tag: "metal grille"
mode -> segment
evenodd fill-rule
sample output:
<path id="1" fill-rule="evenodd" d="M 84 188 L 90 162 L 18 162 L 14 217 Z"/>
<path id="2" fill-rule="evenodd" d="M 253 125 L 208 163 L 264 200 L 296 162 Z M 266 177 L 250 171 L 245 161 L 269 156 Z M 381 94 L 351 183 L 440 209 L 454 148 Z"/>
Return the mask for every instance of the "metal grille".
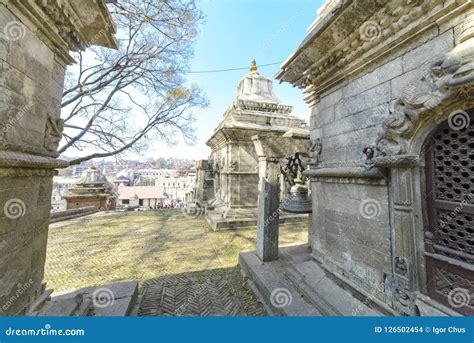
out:
<path id="1" fill-rule="evenodd" d="M 434 152 L 433 152 L 435 191 L 436 189 L 436 199 L 457 202 L 462 202 L 467 197 L 470 202 L 474 204 L 474 197 L 469 198 L 467 195 L 474 190 L 474 126 L 473 123 L 466 129 L 456 131 L 452 129 L 447 125 L 438 131 L 434 136 Z"/>
<path id="2" fill-rule="evenodd" d="M 461 128 L 451 127 L 450 120 L 441 125 L 430 137 L 426 152 L 426 172 L 429 227 L 425 227 L 425 256 L 427 276 L 427 288 L 429 296 L 465 315 L 474 315 L 473 297 L 474 289 L 474 275 L 473 271 L 474 255 L 474 109 L 463 112 L 469 116 L 468 127 Z"/>
<path id="3" fill-rule="evenodd" d="M 437 225 L 435 229 L 435 244 L 443 246 L 450 249 L 435 249 L 438 253 L 467 262 L 472 262 L 470 257 L 474 255 L 474 235 L 473 230 L 474 224 L 473 220 L 474 216 L 469 210 L 474 202 L 474 123 L 471 122 L 469 126 L 461 130 L 452 128 L 447 123 L 440 128 L 432 135 L 432 178 L 433 186 L 432 191 L 436 209 L 435 213 Z"/>
<path id="4" fill-rule="evenodd" d="M 473 216 L 461 213 L 456 214 L 452 211 L 438 210 L 439 225 L 437 232 L 438 236 L 437 243 L 457 251 L 458 252 L 462 252 L 474 255 L 474 225 Z M 470 262 L 467 258 L 458 254 L 455 258 L 461 259 Z M 438 251 L 445 254 L 450 254 L 447 252 Z"/>

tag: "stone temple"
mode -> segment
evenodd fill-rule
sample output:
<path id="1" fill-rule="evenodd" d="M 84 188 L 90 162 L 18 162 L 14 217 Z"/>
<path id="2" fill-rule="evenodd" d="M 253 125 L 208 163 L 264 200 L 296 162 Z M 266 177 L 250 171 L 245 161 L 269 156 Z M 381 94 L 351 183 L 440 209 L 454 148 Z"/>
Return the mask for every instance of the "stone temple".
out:
<path id="1" fill-rule="evenodd" d="M 212 150 L 208 163 L 208 173 L 212 173 L 214 186 L 213 198 L 208 200 L 206 214 L 211 227 L 216 230 L 256 225 L 258 190 L 258 159 L 252 137 L 260 133 L 275 136 L 283 136 L 288 130 L 299 129 L 305 124 L 303 120 L 295 116 L 291 115 L 292 107 L 281 103 L 274 93 L 272 80 L 259 74 L 255 61 L 252 61 L 249 74 L 243 77 L 237 86 L 237 96 L 235 100 L 224 113 L 224 117 L 206 143 Z M 198 184 L 203 183 L 199 179 Z"/>
<path id="2" fill-rule="evenodd" d="M 302 129 L 303 121 L 291 115 L 291 107 L 280 103 L 273 92 L 271 79 L 258 74 L 255 62 L 239 84 L 237 97 L 208 141 L 212 151 L 209 161 L 200 161 L 194 202 L 205 210 L 213 230 L 257 225 L 256 249 L 239 254 L 239 264 L 251 287 L 265 305 L 269 314 L 333 316 L 388 315 L 430 316 L 474 315 L 474 2 L 458 0 L 378 1 L 356 0 L 327 0 L 308 29 L 308 35 L 282 65 L 275 78 L 301 89 L 311 109 L 310 129 Z M 104 0 L 0 1 L 0 202 L 0 315 L 87 314 L 101 312 L 93 303 L 94 292 L 61 299 L 68 312 L 51 298 L 44 281 L 53 176 L 69 163 L 60 159 L 57 150 L 64 124 L 59 115 L 66 66 L 75 62 L 68 52 L 83 50 L 92 44 L 116 49 L 115 28 Z M 282 182 L 281 169 L 289 158 L 299 161 L 292 188 L 304 189 L 304 184 L 310 183 L 311 213 L 303 225 L 309 224 L 307 243 L 279 248 L 279 222 L 285 217 L 280 208 L 287 187 Z M 116 304 L 137 302 L 137 281 L 114 288 Z M 95 182 L 84 182 L 84 188 L 99 188 Z M 285 174 L 285 182 L 291 181 L 291 173 Z"/>
<path id="3" fill-rule="evenodd" d="M 67 200 L 67 209 L 85 208 L 83 207 L 93 206 L 99 210 L 111 210 L 115 209 L 116 203 L 116 196 L 113 184 L 109 182 L 105 176 L 100 171 L 100 170 L 94 167 L 91 167 L 85 170 L 79 182 L 71 188 L 64 198 Z"/>
<path id="4" fill-rule="evenodd" d="M 311 108 L 310 132 L 312 160 L 304 175 L 310 179 L 312 204 L 308 244 L 282 248 L 272 255 L 273 261 L 261 258 L 261 251 L 278 245 L 278 227 L 258 226 L 257 251 L 240 254 L 242 269 L 270 309 L 276 314 L 297 315 L 303 314 L 324 315 L 474 315 L 474 182 L 474 9 L 472 1 L 354 1 L 326 1 L 304 40 L 282 65 L 276 78 L 302 89 Z M 274 289 L 285 288 L 286 298 L 294 301 L 288 306 L 274 306 Z M 261 220 L 270 217 L 271 212 L 266 211 Z"/>

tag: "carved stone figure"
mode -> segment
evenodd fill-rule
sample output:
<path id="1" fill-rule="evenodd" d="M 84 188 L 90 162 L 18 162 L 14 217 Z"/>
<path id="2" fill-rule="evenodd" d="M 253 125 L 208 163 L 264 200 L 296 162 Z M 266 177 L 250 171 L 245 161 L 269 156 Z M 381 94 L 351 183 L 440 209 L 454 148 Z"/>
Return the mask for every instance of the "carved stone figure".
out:
<path id="1" fill-rule="evenodd" d="M 56 152 L 60 141 L 62 137 L 62 132 L 64 128 L 64 120 L 57 118 L 55 118 L 51 115 L 49 115 L 46 122 L 45 138 L 44 142 L 44 146 L 48 151 Z"/>
<path id="2" fill-rule="evenodd" d="M 373 158 L 398 155 L 407 153 L 409 136 L 415 129 L 423 115 L 435 113 L 437 108 L 442 104 L 445 106 L 462 97 L 468 97 L 473 98 L 474 72 L 474 47 L 466 42 L 465 46 L 460 45 L 436 61 L 431 65 L 429 73 L 421 78 L 412 89 L 416 89 L 416 93 L 410 92 L 404 92 L 401 97 L 392 104 L 389 115 L 384 122 L 374 145 L 363 153 L 370 152 L 371 158 L 366 154 L 369 160 Z"/>
<path id="3" fill-rule="evenodd" d="M 320 161 L 320 155 L 322 151 L 322 146 L 321 139 L 319 138 L 314 139 L 316 140 L 311 140 L 311 145 L 309 151 L 309 159 L 308 164 L 311 166 L 316 166 Z"/>

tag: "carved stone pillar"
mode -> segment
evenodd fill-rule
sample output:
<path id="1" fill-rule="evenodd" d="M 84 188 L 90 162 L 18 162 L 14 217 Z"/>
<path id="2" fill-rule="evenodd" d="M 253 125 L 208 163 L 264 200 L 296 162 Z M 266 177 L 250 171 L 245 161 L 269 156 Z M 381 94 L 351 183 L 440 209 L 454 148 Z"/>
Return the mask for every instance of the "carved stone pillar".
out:
<path id="1" fill-rule="evenodd" d="M 280 196 L 280 164 L 278 159 L 269 159 L 262 157 L 259 160 L 259 186 L 258 207 L 257 230 L 257 256 L 264 262 L 278 259 L 279 216 Z"/>
<path id="2" fill-rule="evenodd" d="M 282 159 L 289 156 L 299 153 L 306 156 L 309 146 L 309 134 L 303 132 L 293 133 L 290 131 L 282 137 L 258 135 L 252 137 L 259 161 L 259 184 L 258 207 L 257 230 L 257 256 L 264 262 L 278 259 L 278 245 L 279 229 L 280 205 L 280 180 L 281 172 L 280 168 Z"/>
<path id="3" fill-rule="evenodd" d="M 409 314 L 415 314 L 413 292 L 418 291 L 418 282 L 417 278 L 419 274 L 417 270 L 416 239 L 415 213 L 413 197 L 413 182 L 412 169 L 408 167 L 402 168 L 391 168 L 390 200 L 391 202 L 390 207 L 393 209 L 391 213 L 392 231 L 393 270 L 394 274 L 393 291 L 393 295 L 394 307 L 401 312 Z"/>
<path id="4" fill-rule="evenodd" d="M 51 207 L 52 179 L 56 169 L 68 166 L 65 161 L 58 160 L 57 148 L 62 134 L 63 122 L 60 118 L 60 109 L 65 69 L 73 60 L 69 55 L 69 50 L 83 49 L 91 43 L 109 47 L 117 47 L 113 36 L 114 28 L 104 2 L 97 1 L 85 3 L 81 0 L 74 0 L 66 2 L 54 0 L 46 1 L 18 1 L 0 0 L 0 194 L 0 315 L 13 315 L 27 313 L 31 306 L 44 292 L 43 278 L 48 230 Z M 102 29 L 102 34 L 96 34 Z"/>

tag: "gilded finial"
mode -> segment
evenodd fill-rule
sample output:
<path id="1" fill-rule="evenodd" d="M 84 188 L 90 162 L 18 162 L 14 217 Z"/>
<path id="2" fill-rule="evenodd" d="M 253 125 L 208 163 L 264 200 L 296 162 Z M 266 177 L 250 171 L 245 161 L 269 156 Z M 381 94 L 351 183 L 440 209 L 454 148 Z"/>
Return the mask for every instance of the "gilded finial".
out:
<path id="1" fill-rule="evenodd" d="M 254 58 L 251 62 L 250 71 L 252 73 L 258 73 L 257 64 L 256 66 L 256 61 Z"/>

